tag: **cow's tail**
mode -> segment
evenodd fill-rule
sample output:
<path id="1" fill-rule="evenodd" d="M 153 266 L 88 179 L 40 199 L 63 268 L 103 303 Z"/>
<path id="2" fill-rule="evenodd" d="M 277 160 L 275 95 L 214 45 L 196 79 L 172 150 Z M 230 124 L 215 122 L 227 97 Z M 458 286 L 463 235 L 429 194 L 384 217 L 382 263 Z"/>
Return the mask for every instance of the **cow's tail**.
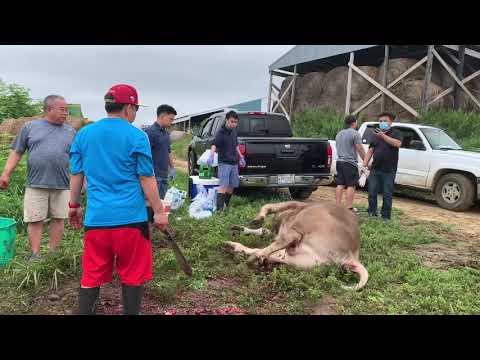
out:
<path id="1" fill-rule="evenodd" d="M 343 266 L 344 267 L 350 270 L 359 274 L 360 279 L 358 283 L 356 285 L 352 286 L 343 286 L 344 289 L 350 290 L 354 290 L 356 291 L 362 289 L 366 284 L 368 280 L 369 276 L 367 269 L 360 262 L 356 260 L 350 260 L 352 261 L 347 261 L 342 264 Z"/>

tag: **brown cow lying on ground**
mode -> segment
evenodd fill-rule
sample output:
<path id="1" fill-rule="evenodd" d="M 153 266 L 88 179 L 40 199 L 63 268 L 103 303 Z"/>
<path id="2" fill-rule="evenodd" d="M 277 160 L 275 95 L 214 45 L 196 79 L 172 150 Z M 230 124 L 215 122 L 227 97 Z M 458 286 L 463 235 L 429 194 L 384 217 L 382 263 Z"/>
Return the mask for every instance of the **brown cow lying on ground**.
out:
<path id="1" fill-rule="evenodd" d="M 293 201 L 265 205 L 254 220 L 249 225 L 253 227 L 260 227 L 268 214 L 276 214 L 274 218 L 274 231 L 277 235 L 272 243 L 264 249 L 249 248 L 237 242 L 226 242 L 227 248 L 235 252 L 249 255 L 249 263 L 257 262 L 257 264 L 274 263 L 293 265 L 300 268 L 307 269 L 320 264 L 334 263 L 359 274 L 360 279 L 357 285 L 344 288 L 358 290 L 366 285 L 368 278 L 368 272 L 359 260 L 360 234 L 357 216 L 348 209 L 326 202 L 319 202 L 305 203 Z M 260 228 L 254 230 L 244 227 L 232 226 L 232 230 L 257 235 L 267 235 L 271 233 L 268 229 Z"/>

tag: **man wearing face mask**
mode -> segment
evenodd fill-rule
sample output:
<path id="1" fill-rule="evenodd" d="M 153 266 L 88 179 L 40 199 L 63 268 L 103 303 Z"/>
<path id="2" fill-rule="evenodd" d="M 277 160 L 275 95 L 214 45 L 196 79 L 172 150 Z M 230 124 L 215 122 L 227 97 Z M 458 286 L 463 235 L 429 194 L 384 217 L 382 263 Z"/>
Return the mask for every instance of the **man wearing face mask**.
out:
<path id="1" fill-rule="evenodd" d="M 393 197 L 394 183 L 398 165 L 398 159 L 399 149 L 401 145 L 401 137 L 392 130 L 392 124 L 395 119 L 395 115 L 389 112 L 385 112 L 379 115 L 379 128 L 374 130 L 375 137 L 371 144 L 364 160 L 364 167 L 368 167 L 373 154 L 373 161 L 371 165 L 371 172 L 368 179 L 369 201 L 368 212 L 369 216 L 377 217 L 377 198 L 379 190 L 383 190 L 383 201 L 381 215 L 384 221 L 389 221 L 391 217 L 392 201 Z"/>

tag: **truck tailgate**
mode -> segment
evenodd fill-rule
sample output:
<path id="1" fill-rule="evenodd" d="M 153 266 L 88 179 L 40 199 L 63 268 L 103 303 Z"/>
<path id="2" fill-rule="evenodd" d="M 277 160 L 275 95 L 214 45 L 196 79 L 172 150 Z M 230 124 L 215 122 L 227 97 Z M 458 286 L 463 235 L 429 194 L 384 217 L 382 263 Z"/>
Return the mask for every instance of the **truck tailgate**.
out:
<path id="1" fill-rule="evenodd" d="M 238 140 L 245 145 L 245 157 L 247 165 L 246 168 L 241 169 L 241 174 L 310 174 L 329 173 L 327 151 L 328 141 L 319 139 L 287 138 L 249 138 Z"/>

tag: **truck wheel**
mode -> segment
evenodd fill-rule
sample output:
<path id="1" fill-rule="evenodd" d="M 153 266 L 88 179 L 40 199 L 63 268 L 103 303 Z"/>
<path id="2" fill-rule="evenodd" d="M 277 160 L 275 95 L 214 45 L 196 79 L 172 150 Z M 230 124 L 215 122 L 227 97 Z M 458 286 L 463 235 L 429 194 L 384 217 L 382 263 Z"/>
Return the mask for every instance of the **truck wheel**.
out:
<path id="1" fill-rule="evenodd" d="M 306 188 L 290 187 L 289 190 L 291 195 L 293 199 L 298 200 L 307 200 L 316 189 L 317 188 Z"/>
<path id="2" fill-rule="evenodd" d="M 435 198 L 439 206 L 445 209 L 456 211 L 464 211 L 470 208 L 474 202 L 474 186 L 468 177 L 461 174 L 453 173 L 448 173 L 450 174 L 443 175 L 438 182 L 435 189 Z"/>
<path id="3" fill-rule="evenodd" d="M 196 161 L 195 155 L 194 155 L 192 151 L 189 151 L 188 156 L 188 173 L 190 176 L 197 175 L 198 175 L 198 172 L 195 167 Z"/>

